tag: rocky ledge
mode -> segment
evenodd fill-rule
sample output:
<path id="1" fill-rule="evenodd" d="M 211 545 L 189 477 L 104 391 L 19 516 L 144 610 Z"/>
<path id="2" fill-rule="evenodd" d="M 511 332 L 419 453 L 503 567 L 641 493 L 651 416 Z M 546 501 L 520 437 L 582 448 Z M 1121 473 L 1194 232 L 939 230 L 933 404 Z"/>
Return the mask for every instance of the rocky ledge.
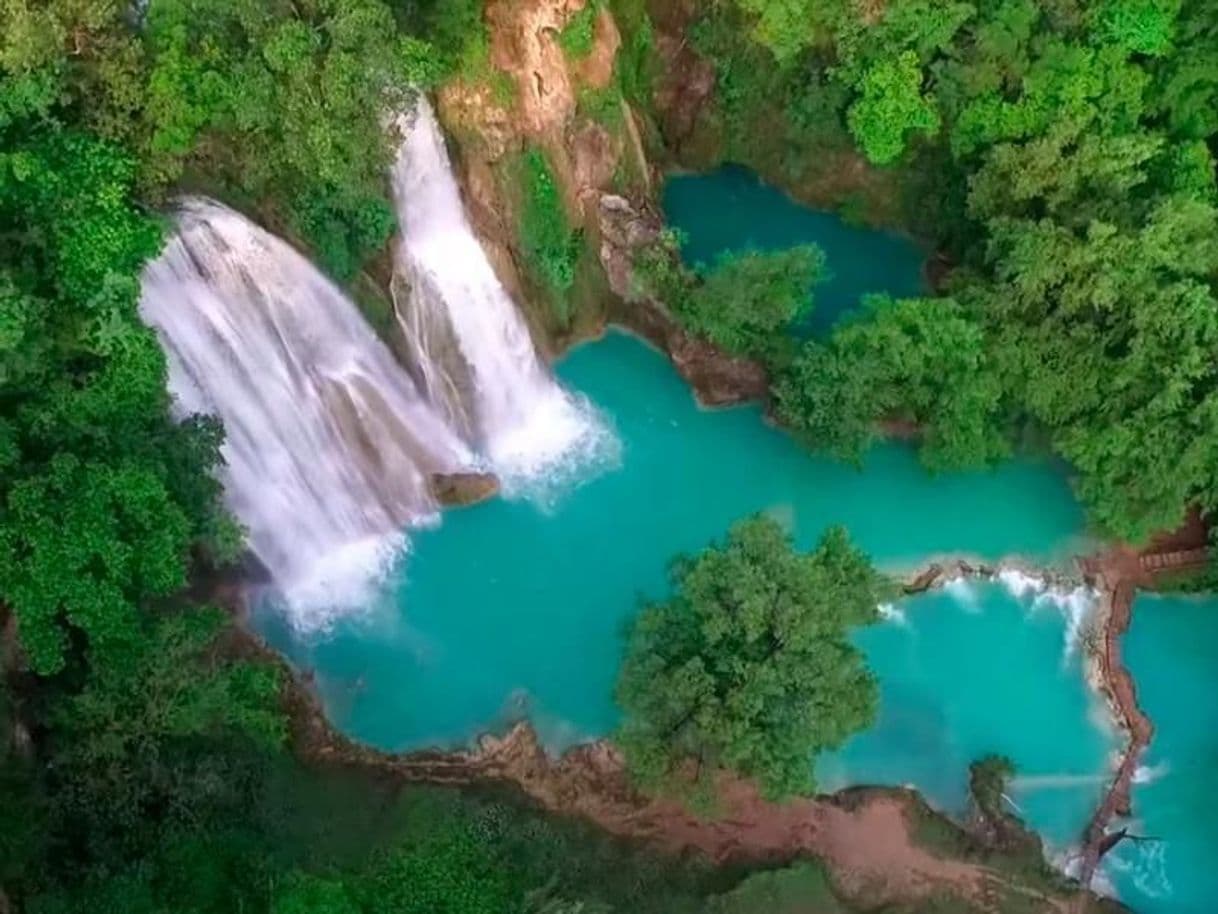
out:
<path id="1" fill-rule="evenodd" d="M 460 787 L 499 783 L 510 786 L 552 813 L 585 817 L 615 836 L 648 842 L 664 853 L 697 852 L 718 864 L 771 865 L 803 856 L 822 860 L 843 900 L 867 910 L 957 899 L 961 910 L 1063 911 L 1074 902 L 1080 910 L 1118 914 L 1124 907 L 1082 891 L 1047 868 L 1034 835 L 1010 848 L 1009 830 L 1000 844 L 991 843 L 984 832 L 956 824 L 928 807 L 916 791 L 897 788 L 853 788 L 828 796 L 798 797 L 779 804 L 764 798 L 753 783 L 726 772 L 719 775 L 714 812 L 699 815 L 673 801 L 644 797 L 633 788 L 618 748 L 606 740 L 580 745 L 557 757 L 548 754 L 529 725 L 521 722 L 502 736 L 484 736 L 473 750 L 389 754 L 353 742 L 330 726 L 306 676 L 299 676 L 251 633 L 234 628 L 230 651 L 255 656 L 285 669 L 285 702 L 296 752 L 315 765 L 361 768 L 400 781 Z"/>
<path id="2" fill-rule="evenodd" d="M 500 482 L 496 476 L 488 473 L 466 472 L 448 474 L 436 473 L 431 476 L 430 482 L 432 493 L 439 503 L 446 507 L 467 507 L 487 501 L 498 495 L 500 491 Z"/>

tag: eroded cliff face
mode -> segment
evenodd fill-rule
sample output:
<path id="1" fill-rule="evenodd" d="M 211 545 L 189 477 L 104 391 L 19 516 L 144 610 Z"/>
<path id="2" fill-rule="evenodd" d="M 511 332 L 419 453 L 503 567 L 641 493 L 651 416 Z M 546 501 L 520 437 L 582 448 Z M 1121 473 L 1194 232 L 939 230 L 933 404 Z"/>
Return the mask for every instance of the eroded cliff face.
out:
<path id="1" fill-rule="evenodd" d="M 638 249 L 654 242 L 662 223 L 652 195 L 659 182 L 647 157 L 642 136 L 651 126 L 628 105 L 617 86 L 616 64 L 623 39 L 607 4 L 596 13 L 589 52 L 575 57 L 564 49 L 561 35 L 588 0 L 490 0 L 485 11 L 490 40 L 488 74 L 453 80 L 438 92 L 438 110 L 450 137 L 470 218 L 502 281 L 522 307 L 540 347 L 553 356 L 578 340 L 600 335 L 609 322 L 626 327 L 666 351 L 705 405 L 722 405 L 765 397 L 768 386 L 764 371 L 755 363 L 725 356 L 714 347 L 685 333 L 660 301 L 636 293 L 632 262 Z M 518 163 L 527 150 L 541 150 L 554 175 L 570 225 L 580 233 L 585 250 L 565 312 L 559 315 L 531 272 L 521 242 L 522 208 L 528 205 Z M 692 123 L 714 84 L 714 68 L 678 48 L 679 40 L 661 34 L 659 52 L 692 69 L 662 77 L 655 89 L 662 110 Z"/>
<path id="2" fill-rule="evenodd" d="M 459 175 L 472 221 L 500 277 L 522 305 L 541 347 L 553 354 L 575 340 L 597 333 L 605 320 L 603 278 L 582 267 L 566 314 L 557 314 L 529 270 L 519 240 L 526 191 L 521 182 L 519 162 L 526 150 L 541 150 L 554 175 L 570 225 L 591 241 L 600 195 L 622 185 L 622 163 L 630 140 L 626 120 L 634 115 L 623 103 L 609 125 L 581 108 L 581 98 L 596 92 L 609 99 L 620 35 L 609 11 L 603 7 L 596 16 L 590 52 L 578 57 L 566 53 L 559 39 L 564 29 L 586 5 L 586 0 L 489 0 L 485 14 L 489 32 L 489 73 L 480 79 L 457 78 L 438 92 L 439 115 L 454 143 Z M 648 185 L 650 174 L 635 184 Z"/>

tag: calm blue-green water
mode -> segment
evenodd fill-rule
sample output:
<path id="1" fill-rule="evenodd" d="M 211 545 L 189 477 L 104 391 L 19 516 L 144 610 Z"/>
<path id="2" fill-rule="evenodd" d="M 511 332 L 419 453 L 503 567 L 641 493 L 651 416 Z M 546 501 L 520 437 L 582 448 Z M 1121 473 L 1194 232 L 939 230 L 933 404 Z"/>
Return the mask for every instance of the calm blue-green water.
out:
<path id="1" fill-rule="evenodd" d="M 611 693 L 622 646 L 621 631 L 643 595 L 664 594 L 666 562 L 677 552 L 698 550 L 747 513 L 767 510 L 791 526 L 801 544 L 809 547 L 828 524 L 842 523 L 883 566 L 908 568 L 936 554 L 963 551 L 993 559 L 1016 552 L 1048 561 L 1073 548 L 1082 518 L 1059 471 L 1050 466 L 1016 461 L 1000 471 L 935 477 L 925 474 L 910 449 L 894 445 L 875 449 L 863 471 L 812 456 L 766 424 L 756 408 L 703 412 L 665 359 L 628 336 L 613 335 L 576 351 L 559 368 L 565 383 L 589 396 L 611 421 L 622 444 L 621 461 L 545 510 L 529 502 L 500 502 L 446 515 L 442 528 L 415 533 L 403 580 L 361 618 L 343 621 L 325 638 L 300 641 L 273 612 L 259 618 L 273 643 L 315 674 L 328 711 L 343 730 L 368 743 L 392 749 L 457 744 L 528 712 L 552 746 L 606 734 L 618 720 Z M 1063 661 L 1065 618 L 1053 608 L 1037 610 L 995 585 L 918 598 L 905 606 L 906 624 L 892 621 L 858 633 L 885 687 L 879 726 L 825 764 L 829 781 L 916 783 L 946 809 L 960 806 L 967 762 L 986 751 L 1006 751 L 1036 776 L 1094 774 L 1101 754 L 1078 671 Z M 1074 798 L 1043 820 L 1047 828 L 1077 832 Z"/>
<path id="2" fill-rule="evenodd" d="M 962 813 L 967 809 L 967 771 L 969 763 L 988 754 L 1006 755 L 1015 762 L 1018 774 L 1009 793 L 1019 813 L 1036 826 L 1053 847 L 1062 850 L 1076 841 L 1102 794 L 1107 766 L 1118 741 L 1102 704 L 1086 685 L 1074 625 L 1092 602 L 1083 590 L 1071 597 L 1025 591 L 1002 584 L 960 581 L 945 589 L 904 601 L 894 621 L 860 630 L 856 638 L 881 680 L 881 710 L 875 725 L 817 764 L 822 788 L 833 789 L 853 783 L 914 784 L 939 808 Z"/>
<path id="3" fill-rule="evenodd" d="M 1104 866 L 1121 898 L 1144 914 L 1212 914 L 1218 910 L 1218 797 L 1212 783 L 1218 767 L 1218 597 L 1211 595 L 1202 598 L 1141 595 L 1135 605 L 1133 623 L 1125 641 L 1125 657 L 1137 684 L 1139 701 L 1155 724 L 1156 732 L 1133 795 L 1134 817 L 1131 833 L 1163 839 L 1156 842 L 1120 845 Z"/>
<path id="4" fill-rule="evenodd" d="M 664 186 L 663 203 L 668 222 L 686 234 L 684 252 L 687 262 L 709 264 L 722 252 L 745 249 L 775 250 L 813 241 L 824 250 L 831 276 L 814 291 L 814 309 L 808 326 L 822 333 L 844 313 L 856 307 L 864 294 L 885 292 L 901 298 L 926 294 L 922 270 L 925 254 L 913 241 L 899 234 L 848 225 L 836 214 L 806 208 L 778 189 L 761 182 L 752 172 L 737 166 L 729 166 L 707 175 L 683 175 L 671 177 Z"/>

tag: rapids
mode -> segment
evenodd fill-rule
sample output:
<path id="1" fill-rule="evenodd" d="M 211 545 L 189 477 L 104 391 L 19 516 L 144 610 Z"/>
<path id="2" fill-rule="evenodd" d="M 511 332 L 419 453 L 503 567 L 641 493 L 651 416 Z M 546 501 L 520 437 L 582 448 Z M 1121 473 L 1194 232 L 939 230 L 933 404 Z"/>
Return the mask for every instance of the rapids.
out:
<path id="1" fill-rule="evenodd" d="M 335 610 L 367 604 L 380 578 L 405 546 L 404 528 L 434 519 L 437 507 L 430 489 L 430 474 L 467 469 L 474 459 L 469 449 L 424 398 L 344 294 L 294 249 L 232 210 L 206 199 L 187 199 L 179 206 L 176 231 L 161 256 L 147 267 L 142 281 L 141 316 L 155 329 L 168 357 L 169 383 L 177 415 L 218 415 L 225 427 L 222 474 L 228 505 L 248 530 L 249 546 L 271 575 L 298 626 L 307 630 L 326 623 Z"/>

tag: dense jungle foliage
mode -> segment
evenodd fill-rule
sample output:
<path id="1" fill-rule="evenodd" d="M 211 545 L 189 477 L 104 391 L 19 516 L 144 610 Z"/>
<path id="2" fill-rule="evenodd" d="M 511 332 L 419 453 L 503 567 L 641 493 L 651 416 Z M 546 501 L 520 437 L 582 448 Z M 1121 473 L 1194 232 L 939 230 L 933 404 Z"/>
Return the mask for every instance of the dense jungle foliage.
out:
<path id="1" fill-rule="evenodd" d="M 695 45 L 716 69 L 717 93 L 705 120 L 722 157 L 753 164 L 787 185 L 855 206 L 854 194 L 886 197 L 896 205 L 877 208 L 927 240 L 951 269 L 935 297 L 898 302 L 875 298 L 827 339 L 806 342 L 797 358 L 773 363 L 778 414 L 816 446 L 856 458 L 879 433 L 878 419 L 912 420 L 922 429 L 925 462 L 935 469 L 977 466 L 1002 458 L 1019 445 L 1047 446 L 1073 466 L 1079 494 L 1101 532 L 1137 541 L 1180 522 L 1188 505 L 1218 506 L 1218 301 L 1213 290 L 1218 263 L 1214 144 L 1218 123 L 1218 9 L 1203 0 L 981 0 L 970 2 L 815 0 L 738 0 L 700 5 L 690 29 Z M 856 186 L 836 186 L 834 172 L 859 173 L 850 158 L 862 156 L 874 166 Z"/>
<path id="2" fill-rule="evenodd" d="M 382 175 L 393 145 L 376 116 L 425 84 L 486 57 L 480 2 L 381 3 L 377 0 L 166 0 L 137 5 L 56 0 L 1 0 L 0 5 L 0 620 L 4 632 L 0 664 L 0 909 L 53 914 L 232 912 L 567 912 L 700 910 L 705 897 L 733 884 L 698 867 L 644 857 L 588 830 L 552 823 L 517 803 L 377 784 L 367 776 L 309 770 L 288 751 L 279 668 L 243 655 L 227 633 L 227 616 L 185 599 L 186 586 L 239 554 L 242 532 L 223 509 L 213 476 L 223 432 L 212 419 L 171 420 L 163 354 L 137 315 L 140 269 L 160 248 L 167 228 L 158 212 L 174 193 L 199 187 L 250 207 L 302 240 L 337 278 L 350 277 L 393 228 Z"/>
<path id="3" fill-rule="evenodd" d="M 394 230 L 383 177 L 394 144 L 378 115 L 456 73 L 484 73 L 489 66 L 481 0 L 0 0 L 0 703 L 0 911 L 204 914 L 208 912 L 474 912 L 749 911 L 799 890 L 838 904 L 811 865 L 744 881 L 694 862 L 661 860 L 502 798 L 379 783 L 363 774 L 312 770 L 290 753 L 279 669 L 241 651 L 222 612 L 191 602 L 188 589 L 240 555 L 243 533 L 222 507 L 214 472 L 224 431 L 209 418 L 172 419 L 162 351 L 138 318 L 139 272 L 165 239 L 164 211 L 177 193 L 202 190 L 242 206 L 305 247 L 340 282 L 356 277 Z M 699 274 L 668 264 L 676 310 L 697 333 L 772 365 L 779 415 L 819 446 L 856 456 L 874 436 L 876 418 L 910 417 L 922 425 L 927 464 L 944 468 L 988 462 L 1027 442 L 1045 444 L 1070 461 L 1097 525 L 1132 539 L 1177 522 L 1188 505 L 1218 502 L 1218 401 L 1214 139 L 1218 125 L 1218 20 L 1204 0 L 886 0 L 704 0 L 688 36 L 718 71 L 711 119 L 728 158 L 776 161 L 795 184 L 824 156 L 866 156 L 911 229 L 930 239 L 954 267 L 941 295 L 906 302 L 876 298 L 828 340 L 802 341 L 794 333 L 823 264 L 816 250 L 728 258 Z M 794 556 L 778 532 L 757 521 L 678 572 L 673 600 L 645 611 L 623 670 L 622 698 L 639 725 L 624 737 L 657 787 L 673 761 L 697 756 L 756 775 L 774 794 L 810 788 L 793 759 L 863 723 L 875 691 L 840 635 L 876 605 L 865 563 L 835 534 L 810 556 Z M 749 659 L 750 689 L 809 689 L 800 718 L 724 717 L 706 696 L 742 684 L 712 644 L 689 645 L 660 638 L 666 625 L 686 635 L 709 614 Z M 521 217 L 526 246 L 556 291 L 569 287 L 582 238 L 562 217 L 550 171 L 541 157 L 525 161 L 535 208 Z M 619 97 L 647 111 L 653 104 L 660 39 L 644 0 L 611 0 L 623 36 L 613 97 L 583 100 L 620 118 Z M 807 682 L 802 627 L 772 656 L 757 653 L 783 621 L 763 611 L 733 619 L 723 600 L 774 597 L 764 586 L 733 594 L 719 584 L 738 573 L 783 581 L 782 606 L 830 631 L 813 634 L 836 653 L 831 688 Z M 710 663 L 696 693 L 655 694 L 654 685 L 696 655 Z M 559 39 L 569 55 L 587 53 L 591 15 L 574 19 Z"/>
<path id="4" fill-rule="evenodd" d="M 811 757 L 835 747 L 874 719 L 879 690 L 858 649 L 847 640 L 850 629 L 874 620 L 886 586 L 842 528 L 827 530 L 816 549 L 806 555 L 796 551 L 790 537 L 775 520 L 759 515 L 736 524 L 723 542 L 693 557 L 680 558 L 672 567 L 673 597 L 645 607 L 633 624 L 617 690 L 625 721 L 617 737 L 636 780 L 647 790 L 713 803 L 711 784 L 725 768 L 753 778 L 774 800 L 814 791 Z"/>

